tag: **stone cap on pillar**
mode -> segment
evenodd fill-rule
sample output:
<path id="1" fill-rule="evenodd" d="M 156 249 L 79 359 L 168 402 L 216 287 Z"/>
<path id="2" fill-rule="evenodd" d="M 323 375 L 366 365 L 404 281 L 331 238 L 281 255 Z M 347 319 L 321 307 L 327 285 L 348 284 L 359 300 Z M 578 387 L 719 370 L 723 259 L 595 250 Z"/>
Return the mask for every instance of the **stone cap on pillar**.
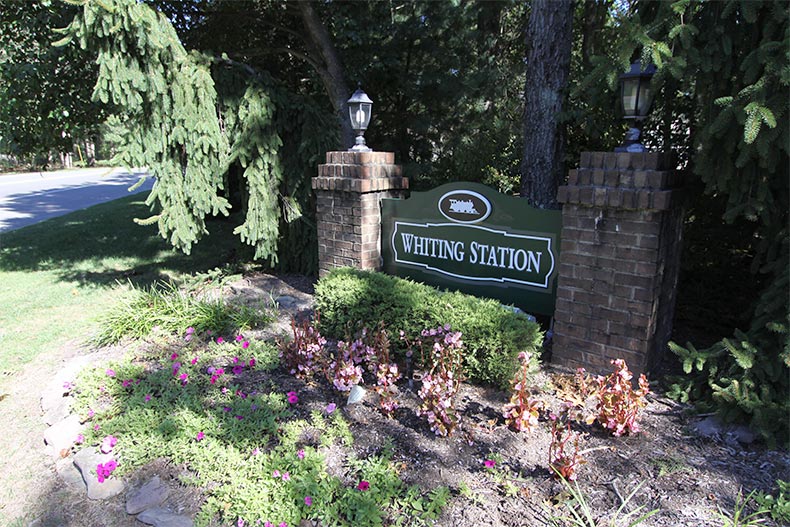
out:
<path id="1" fill-rule="evenodd" d="M 390 164 L 394 164 L 395 156 L 393 152 L 375 152 L 334 151 L 326 153 L 326 164 L 362 165 Z"/>
<path id="2" fill-rule="evenodd" d="M 674 152 L 641 152 L 637 153 L 625 152 L 582 152 L 580 158 L 580 168 L 619 169 L 644 170 L 672 170 L 676 168 L 676 156 Z"/>
<path id="3" fill-rule="evenodd" d="M 393 152 L 367 152 L 337 151 L 326 153 L 326 164 L 318 165 L 318 176 L 312 179 L 312 188 L 316 190 L 327 190 L 363 193 L 393 190 L 405 190 L 409 188 L 408 178 L 402 177 L 402 166 L 394 164 L 395 157 Z"/>
<path id="4" fill-rule="evenodd" d="M 579 169 L 570 169 L 567 184 L 558 188 L 557 202 L 589 206 L 636 210 L 668 210 L 677 203 L 677 190 L 682 184 L 682 174 L 674 169 L 676 157 L 671 153 L 639 153 L 583 152 Z"/>

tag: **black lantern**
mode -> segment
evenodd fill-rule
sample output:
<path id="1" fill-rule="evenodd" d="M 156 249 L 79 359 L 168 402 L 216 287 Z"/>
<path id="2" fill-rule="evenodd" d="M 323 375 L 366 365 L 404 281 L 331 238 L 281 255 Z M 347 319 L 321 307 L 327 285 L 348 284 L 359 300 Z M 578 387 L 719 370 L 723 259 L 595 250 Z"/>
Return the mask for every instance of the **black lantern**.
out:
<path id="1" fill-rule="evenodd" d="M 653 98 L 653 92 L 650 85 L 651 78 L 656 73 L 656 67 L 650 63 L 643 71 L 639 60 L 631 64 L 631 68 L 627 73 L 621 74 L 619 78 L 621 86 L 621 101 L 625 120 L 634 120 L 627 133 L 625 141 L 623 145 L 615 149 L 616 152 L 642 152 L 646 149 L 639 141 L 641 133 L 640 129 L 643 121 L 649 113 Z"/>
<path id="2" fill-rule="evenodd" d="M 349 114 L 352 129 L 357 133 L 355 144 L 349 151 L 359 151 L 368 152 L 372 150 L 365 145 L 364 133 L 367 128 L 371 118 L 371 111 L 373 102 L 361 88 L 358 88 L 348 101 Z"/>

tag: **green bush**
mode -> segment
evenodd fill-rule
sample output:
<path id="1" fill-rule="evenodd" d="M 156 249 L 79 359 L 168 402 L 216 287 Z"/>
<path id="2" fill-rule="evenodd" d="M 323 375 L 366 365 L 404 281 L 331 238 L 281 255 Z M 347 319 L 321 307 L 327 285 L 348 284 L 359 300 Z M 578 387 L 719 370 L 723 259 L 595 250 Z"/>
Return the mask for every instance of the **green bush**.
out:
<path id="1" fill-rule="evenodd" d="M 463 340 L 469 353 L 465 360 L 465 369 L 469 380 L 507 387 L 518 366 L 517 355 L 522 351 L 529 352 L 536 364 L 543 335 L 538 324 L 522 314 L 513 312 L 494 300 L 480 298 L 457 292 L 442 292 L 430 286 L 383 274 L 344 268 L 334 270 L 317 282 L 315 290 L 316 307 L 320 313 L 320 330 L 326 337 L 343 338 L 349 330 L 357 330 L 363 326 L 372 327 L 383 321 L 394 334 L 393 344 L 397 344 L 397 334 L 400 329 L 411 339 L 416 338 L 423 329 L 448 324 L 463 334 Z"/>

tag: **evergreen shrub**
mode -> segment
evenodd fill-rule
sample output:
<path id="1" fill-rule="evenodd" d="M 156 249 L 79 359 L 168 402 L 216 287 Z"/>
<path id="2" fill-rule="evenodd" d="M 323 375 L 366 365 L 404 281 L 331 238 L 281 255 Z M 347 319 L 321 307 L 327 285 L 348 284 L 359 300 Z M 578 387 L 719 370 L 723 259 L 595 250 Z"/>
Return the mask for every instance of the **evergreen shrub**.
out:
<path id="1" fill-rule="evenodd" d="M 409 340 L 415 340 L 423 329 L 449 324 L 454 331 L 460 331 L 468 353 L 464 360 L 466 374 L 471 381 L 507 387 L 518 367 L 518 354 L 523 351 L 534 357 L 538 356 L 543 334 L 538 324 L 523 314 L 514 312 L 502 306 L 498 301 L 480 298 L 458 292 L 444 292 L 432 287 L 401 278 L 349 268 L 340 268 L 332 271 L 317 282 L 315 289 L 316 309 L 320 311 L 320 332 L 331 338 L 344 338 L 345 334 L 365 326 L 372 327 L 383 321 L 393 334 L 392 342 L 396 346 L 398 332 L 403 331 Z"/>

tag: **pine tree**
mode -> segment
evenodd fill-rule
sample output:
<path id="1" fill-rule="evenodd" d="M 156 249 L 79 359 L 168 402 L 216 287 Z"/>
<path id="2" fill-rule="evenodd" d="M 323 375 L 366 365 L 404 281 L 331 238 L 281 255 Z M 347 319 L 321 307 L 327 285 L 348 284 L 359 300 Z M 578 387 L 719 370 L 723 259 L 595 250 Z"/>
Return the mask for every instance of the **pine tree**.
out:
<path id="1" fill-rule="evenodd" d="M 256 258 L 268 259 L 273 266 L 278 261 L 278 240 L 293 230 L 288 224 L 299 217 L 310 196 L 304 191 L 305 165 L 316 162 L 316 152 L 325 151 L 335 135 L 313 131 L 304 145 L 293 142 L 284 148 L 283 135 L 304 133 L 293 124 L 312 118 L 317 130 L 332 130 L 307 101 L 294 101 L 266 75 L 224 57 L 216 57 L 185 49 L 168 19 L 144 4 L 129 0 L 76 1 L 82 10 L 62 32 L 65 37 L 55 44 L 62 46 L 74 41 L 96 52 L 99 74 L 92 98 L 114 108 L 128 128 L 116 161 L 130 167 L 146 167 L 157 180 L 147 200 L 155 214 L 137 222 L 158 225 L 159 233 L 175 247 L 187 253 L 206 232 L 206 217 L 229 214 L 231 206 L 230 178 L 237 174 L 242 182 L 244 221 L 233 232 L 254 248 Z M 294 271 L 311 272 L 315 267 L 310 257 L 298 257 Z M 284 165 L 288 165 L 294 181 L 284 177 Z M 306 239 L 315 241 L 309 224 Z M 305 227 L 295 229 L 305 239 Z M 297 107 L 303 117 L 293 118 Z"/>

